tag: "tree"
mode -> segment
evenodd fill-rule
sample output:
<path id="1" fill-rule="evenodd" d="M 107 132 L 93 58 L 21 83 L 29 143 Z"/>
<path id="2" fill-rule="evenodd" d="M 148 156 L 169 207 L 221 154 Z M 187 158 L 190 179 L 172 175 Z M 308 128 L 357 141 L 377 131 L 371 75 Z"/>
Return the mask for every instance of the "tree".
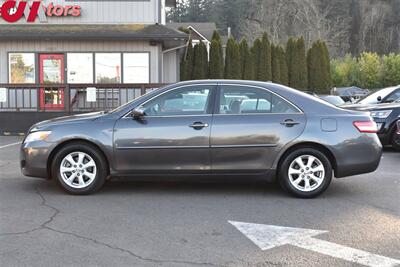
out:
<path id="1" fill-rule="evenodd" d="M 192 79 L 192 75 L 194 62 L 194 52 L 192 42 L 190 39 L 187 46 L 187 49 L 185 54 L 181 60 L 180 67 L 180 80 L 183 81 Z"/>
<path id="2" fill-rule="evenodd" d="M 215 29 L 212 36 L 212 40 L 216 40 L 222 42 L 219 32 L 216 30 Z"/>
<path id="3" fill-rule="evenodd" d="M 382 75 L 382 84 L 385 86 L 392 86 L 400 84 L 400 55 L 391 53 L 391 54 L 383 56 Z"/>
<path id="4" fill-rule="evenodd" d="M 227 43 L 225 61 L 225 73 L 224 77 L 227 79 L 241 79 L 241 75 L 240 56 L 239 47 L 235 40 L 233 38 L 229 38 L 228 42 Z"/>
<path id="5" fill-rule="evenodd" d="M 360 71 L 361 85 L 365 88 L 372 89 L 377 88 L 381 85 L 380 82 L 380 76 L 381 62 L 379 57 L 377 53 L 365 52 L 360 55 L 359 62 Z"/>
<path id="6" fill-rule="evenodd" d="M 280 71 L 281 71 L 280 67 L 281 63 L 280 64 L 281 58 L 280 52 L 278 46 L 272 45 L 271 48 L 271 55 L 272 59 L 271 63 L 272 81 L 275 83 L 281 84 L 282 83 L 281 79 L 281 75 Z"/>
<path id="7" fill-rule="evenodd" d="M 262 44 L 260 39 L 258 38 L 254 41 L 253 46 L 251 49 L 251 52 L 253 64 L 253 76 L 255 80 L 261 80 L 261 77 L 259 76 L 260 70 L 260 58 L 261 48 Z"/>
<path id="8" fill-rule="evenodd" d="M 224 75 L 223 58 L 222 52 L 222 47 L 220 41 L 217 40 L 219 39 L 213 39 L 211 43 L 210 51 L 209 72 L 209 78 L 212 79 L 222 79 Z"/>
<path id="9" fill-rule="evenodd" d="M 262 37 L 261 41 L 260 54 L 259 52 L 260 57 L 259 61 L 258 72 L 257 77 L 258 75 L 258 80 L 265 81 L 270 81 L 272 77 L 271 72 L 271 45 L 269 41 L 268 36 L 265 32 Z"/>
<path id="10" fill-rule="evenodd" d="M 279 59 L 280 69 L 280 80 L 281 84 L 286 85 L 288 85 L 288 69 L 287 64 L 285 51 L 283 47 L 279 46 L 277 50 L 280 60 Z"/>
<path id="11" fill-rule="evenodd" d="M 305 48 L 305 45 L 303 37 L 301 37 L 296 41 L 295 50 L 295 56 L 296 66 L 295 71 L 293 74 L 295 78 L 294 80 L 296 85 L 295 89 L 296 88 L 304 90 L 306 89 L 308 85 L 307 64 Z"/>
<path id="12" fill-rule="evenodd" d="M 303 37 L 296 39 L 289 38 L 287 45 L 287 57 L 289 77 L 289 85 L 294 88 L 303 90 L 307 88 L 308 81 L 307 72 L 307 63 L 305 51 L 305 45 Z"/>
<path id="13" fill-rule="evenodd" d="M 310 91 L 315 91 L 319 93 L 326 93 L 329 89 L 331 82 L 330 73 L 329 56 L 328 51 L 324 42 L 320 41 L 316 41 L 308 51 L 307 55 L 308 73 L 308 83 Z"/>
<path id="14" fill-rule="evenodd" d="M 358 63 L 356 58 L 351 56 L 350 54 L 346 54 L 344 58 L 336 59 L 332 59 L 330 64 L 332 81 L 333 86 L 338 87 L 361 86 L 360 81 L 360 71 Z"/>
<path id="15" fill-rule="evenodd" d="M 210 78 L 213 79 L 218 79 L 223 78 L 224 74 L 224 53 L 222 47 L 222 41 L 221 37 L 218 32 L 218 31 L 215 30 L 212 36 L 211 42 L 210 53 Z M 216 66 L 217 67 L 221 68 L 219 70 L 215 70 Z M 215 61 L 217 60 L 216 57 L 220 60 L 216 63 Z M 213 71 L 216 74 L 212 74 Z"/>
<path id="16" fill-rule="evenodd" d="M 286 57 L 288 72 L 288 84 L 289 86 L 293 86 L 293 76 L 292 74 L 294 70 L 295 66 L 294 56 L 295 46 L 295 39 L 293 38 L 289 38 L 287 42 L 286 49 Z"/>
<path id="17" fill-rule="evenodd" d="M 241 79 L 248 80 L 252 80 L 254 76 L 253 71 L 254 66 L 253 65 L 252 55 L 251 54 L 246 39 L 243 38 L 240 43 L 239 45 L 241 64 Z"/>
<path id="18" fill-rule="evenodd" d="M 194 51 L 194 63 L 193 68 L 192 79 L 206 79 L 208 75 L 208 58 L 207 49 L 204 43 L 202 42 L 201 42 L 195 46 Z"/>

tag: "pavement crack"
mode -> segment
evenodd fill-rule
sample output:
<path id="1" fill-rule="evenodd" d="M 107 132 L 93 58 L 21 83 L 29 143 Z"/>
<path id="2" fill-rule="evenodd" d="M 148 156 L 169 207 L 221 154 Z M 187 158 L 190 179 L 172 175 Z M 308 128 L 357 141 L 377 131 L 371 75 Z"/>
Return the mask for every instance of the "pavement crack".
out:
<path id="1" fill-rule="evenodd" d="M 40 197 L 41 201 L 40 206 L 45 207 L 53 211 L 53 212 L 49 218 L 39 226 L 26 231 L 19 232 L 1 233 L 0 236 L 4 236 L 21 235 L 29 234 L 36 231 L 42 230 L 46 230 L 61 234 L 66 235 L 72 236 L 79 239 L 91 242 L 104 247 L 124 253 L 143 261 L 159 264 L 177 264 L 197 266 L 208 266 L 223 267 L 226 265 L 218 265 L 213 263 L 205 262 L 186 261 L 162 259 L 147 258 L 139 255 L 130 250 L 123 248 L 111 245 L 93 238 L 88 237 L 71 232 L 59 230 L 49 226 L 55 219 L 60 213 L 60 210 L 53 206 L 48 203 L 45 196 L 43 194 L 39 189 L 38 185 L 35 189 L 35 193 Z"/>
<path id="2" fill-rule="evenodd" d="M 46 228 L 48 224 L 52 223 L 57 216 L 58 216 L 60 212 L 61 211 L 56 208 L 55 207 L 48 204 L 46 199 L 44 195 L 40 192 L 38 185 L 36 188 L 35 186 L 35 191 L 40 198 L 41 198 L 42 202 L 41 201 L 41 206 L 46 207 L 52 210 L 53 210 L 53 214 L 49 217 L 49 219 L 42 224 L 41 223 L 40 228 Z"/>
<path id="3" fill-rule="evenodd" d="M 218 265 L 213 263 L 205 262 L 186 261 L 162 259 L 147 258 L 139 255 L 127 249 L 111 245 L 93 238 L 88 237 L 71 232 L 64 231 L 53 228 L 49 226 L 44 226 L 43 229 L 45 229 L 61 234 L 72 236 L 76 238 L 91 242 L 108 248 L 113 250 L 117 250 L 117 251 L 128 254 L 138 259 L 143 261 L 161 264 L 163 263 L 167 263 L 180 264 L 198 266 L 215 266 L 222 267 L 225 265 Z"/>
<path id="4" fill-rule="evenodd" d="M 58 209 L 48 204 L 46 199 L 45 197 L 40 191 L 38 186 L 36 186 L 35 189 L 35 193 L 40 197 L 41 201 L 40 206 L 45 207 L 53 211 L 52 215 L 44 222 L 40 225 L 34 228 L 24 231 L 18 232 L 0 233 L 0 236 L 23 235 L 29 234 L 31 233 L 39 230 L 46 229 L 48 228 L 48 224 L 49 224 L 54 221 L 56 217 L 60 212 Z"/>

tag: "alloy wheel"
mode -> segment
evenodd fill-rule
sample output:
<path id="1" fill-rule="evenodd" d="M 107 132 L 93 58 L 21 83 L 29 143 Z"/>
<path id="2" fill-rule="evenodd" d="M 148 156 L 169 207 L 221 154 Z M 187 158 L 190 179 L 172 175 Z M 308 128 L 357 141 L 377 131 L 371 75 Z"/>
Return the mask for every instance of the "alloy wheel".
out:
<path id="1" fill-rule="evenodd" d="M 293 160 L 289 167 L 288 173 L 290 182 L 292 186 L 299 190 L 303 192 L 309 192 L 315 190 L 321 186 L 324 180 L 325 176 L 325 167 L 319 159 L 314 156 L 310 155 L 302 155 Z"/>
<path id="2" fill-rule="evenodd" d="M 60 165 L 60 173 L 63 180 L 65 184 L 72 188 L 79 189 L 85 188 L 92 184 L 96 177 L 97 171 L 97 167 L 95 161 L 87 154 L 83 152 L 72 152 L 63 158 Z"/>

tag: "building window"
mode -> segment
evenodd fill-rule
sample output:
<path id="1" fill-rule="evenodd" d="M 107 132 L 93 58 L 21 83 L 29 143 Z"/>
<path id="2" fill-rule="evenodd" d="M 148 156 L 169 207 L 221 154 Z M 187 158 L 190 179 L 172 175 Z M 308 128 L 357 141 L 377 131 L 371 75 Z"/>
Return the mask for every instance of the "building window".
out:
<path id="1" fill-rule="evenodd" d="M 79 83 L 93 83 L 93 53 L 67 53 L 68 79 L 68 83 L 74 84 Z"/>
<path id="2" fill-rule="evenodd" d="M 95 58 L 96 79 L 96 83 L 121 83 L 121 53 L 96 53 Z"/>
<path id="3" fill-rule="evenodd" d="M 35 53 L 9 53 L 9 83 L 35 83 Z"/>
<path id="4" fill-rule="evenodd" d="M 150 83 L 149 70 L 150 72 L 149 65 L 149 53 L 123 53 L 123 71 L 124 83 Z"/>

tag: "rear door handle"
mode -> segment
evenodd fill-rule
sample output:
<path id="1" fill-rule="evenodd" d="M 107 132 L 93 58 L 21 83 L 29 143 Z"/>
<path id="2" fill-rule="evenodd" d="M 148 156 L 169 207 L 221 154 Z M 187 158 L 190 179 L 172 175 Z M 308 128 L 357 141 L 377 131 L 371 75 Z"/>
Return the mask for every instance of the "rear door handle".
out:
<path id="1" fill-rule="evenodd" d="M 281 123 L 281 125 L 283 125 L 287 127 L 292 127 L 296 125 L 300 124 L 300 122 L 297 122 L 290 119 L 288 119 Z"/>
<path id="2" fill-rule="evenodd" d="M 200 122 L 196 122 L 188 126 L 190 127 L 197 130 L 201 130 L 201 129 L 209 127 L 209 124 Z"/>

